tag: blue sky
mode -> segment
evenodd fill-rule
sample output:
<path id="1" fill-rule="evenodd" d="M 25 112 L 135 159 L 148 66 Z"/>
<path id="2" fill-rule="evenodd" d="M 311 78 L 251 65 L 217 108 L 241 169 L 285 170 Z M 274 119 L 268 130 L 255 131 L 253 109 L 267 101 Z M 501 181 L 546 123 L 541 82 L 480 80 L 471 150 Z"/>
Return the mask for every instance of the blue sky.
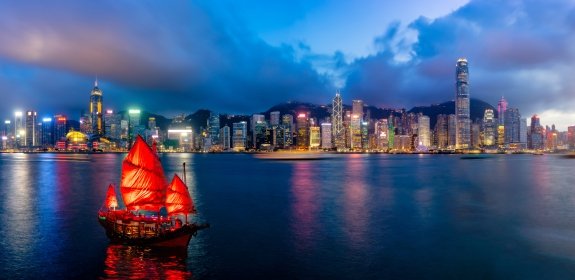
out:
<path id="1" fill-rule="evenodd" d="M 539 113 L 543 124 L 555 124 L 562 129 L 575 124 L 575 84 L 574 79 L 575 3 L 565 0 L 531 1 L 527 0 L 443 1 L 404 0 L 400 1 L 254 1 L 207 1 L 126 1 L 105 0 L 97 1 L 0 1 L 0 117 L 9 118 L 15 110 L 36 109 L 41 115 L 65 112 L 75 118 L 87 105 L 94 78 L 98 76 L 104 95 L 105 107 L 117 110 L 135 107 L 169 116 L 205 108 L 227 113 L 252 113 L 264 110 L 278 103 L 290 100 L 328 104 L 337 89 L 341 90 L 345 104 L 357 98 L 379 107 L 410 107 L 452 100 L 454 96 L 454 73 L 456 58 L 465 57 L 470 61 L 470 95 L 495 105 L 502 95 L 526 117 Z"/>

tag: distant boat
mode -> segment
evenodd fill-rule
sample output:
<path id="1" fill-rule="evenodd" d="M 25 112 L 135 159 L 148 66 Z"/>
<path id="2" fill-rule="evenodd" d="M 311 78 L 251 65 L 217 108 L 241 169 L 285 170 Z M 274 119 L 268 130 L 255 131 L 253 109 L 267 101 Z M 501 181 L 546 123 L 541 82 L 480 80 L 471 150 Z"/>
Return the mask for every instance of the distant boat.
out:
<path id="1" fill-rule="evenodd" d="M 195 214 L 196 210 L 185 183 L 175 173 L 170 185 L 165 179 L 163 169 L 155 150 L 152 150 L 142 138 L 138 136 L 133 146 L 124 160 L 122 166 L 122 172 L 120 190 L 126 209 L 118 209 L 118 198 L 113 184 L 109 185 L 104 204 L 98 213 L 98 221 L 104 228 L 108 237 L 112 243 L 118 243 L 130 245 L 142 245 L 158 247 L 187 247 L 191 238 L 196 235 L 198 230 L 209 227 L 209 224 L 188 223 L 188 214 Z M 168 215 L 159 215 L 164 208 Z M 181 221 L 184 216 L 185 222 Z"/>
<path id="2" fill-rule="evenodd" d="M 571 159 L 575 159 L 575 152 L 569 152 L 571 153 L 564 154 L 563 157 L 566 158 Z"/>
<path id="3" fill-rule="evenodd" d="M 266 160 L 322 160 L 332 158 L 335 156 L 333 154 L 317 151 L 278 151 L 276 152 L 267 152 L 253 154 L 255 158 Z"/>

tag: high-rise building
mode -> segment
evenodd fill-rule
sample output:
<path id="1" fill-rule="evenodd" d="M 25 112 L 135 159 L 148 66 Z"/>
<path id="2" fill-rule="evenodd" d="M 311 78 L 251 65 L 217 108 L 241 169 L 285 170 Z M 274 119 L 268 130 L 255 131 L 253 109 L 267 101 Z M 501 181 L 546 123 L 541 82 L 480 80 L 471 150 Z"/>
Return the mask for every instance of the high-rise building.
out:
<path id="1" fill-rule="evenodd" d="M 522 118 L 520 119 L 519 138 L 519 143 L 521 144 L 522 148 L 526 148 L 528 140 L 527 139 L 527 120 L 526 118 Z"/>
<path id="2" fill-rule="evenodd" d="M 68 131 L 68 127 L 67 118 L 65 115 L 55 115 L 54 118 L 55 122 L 54 133 L 54 138 L 55 142 L 65 142 L 66 140 L 66 135 Z"/>
<path id="3" fill-rule="evenodd" d="M 121 124 L 122 118 L 121 114 L 116 113 L 115 114 L 113 110 L 106 110 L 105 114 L 104 115 L 104 121 L 105 127 L 104 132 L 106 137 L 110 139 L 117 140 L 121 139 L 122 133 Z"/>
<path id="4" fill-rule="evenodd" d="M 343 110 L 342 99 L 339 91 L 337 91 L 335 96 L 332 102 L 332 113 L 331 117 L 332 125 L 332 133 L 333 143 L 336 149 L 340 150 L 345 148 L 345 133 L 343 123 Z"/>
<path id="5" fill-rule="evenodd" d="M 293 120 L 293 116 L 289 114 L 285 114 L 282 116 L 282 120 L 283 134 L 284 132 L 283 139 L 283 147 L 285 148 L 289 147 L 293 145 L 293 135 L 294 129 Z"/>
<path id="6" fill-rule="evenodd" d="M 505 121 L 505 113 L 507 110 L 508 103 L 503 96 L 499 102 L 498 100 L 498 108 L 497 106 L 498 114 L 498 125 L 504 125 Z"/>
<path id="7" fill-rule="evenodd" d="M 220 129 L 220 138 L 223 151 L 224 150 L 228 150 L 231 148 L 230 141 L 230 127 L 226 125 Z"/>
<path id="8" fill-rule="evenodd" d="M 142 135 L 144 130 L 144 128 L 141 124 L 141 110 L 137 109 L 132 109 L 128 110 L 128 139 L 131 146 L 131 142 L 134 141 L 136 136 L 138 135 Z"/>
<path id="9" fill-rule="evenodd" d="M 496 125 L 495 121 L 494 112 L 492 109 L 486 109 L 484 113 L 483 122 L 483 145 L 489 147 L 495 145 Z"/>
<path id="10" fill-rule="evenodd" d="M 569 149 L 574 149 L 575 147 L 575 126 L 569 126 L 567 132 L 567 138 Z"/>
<path id="11" fill-rule="evenodd" d="M 333 147 L 332 138 L 332 127 L 333 127 L 332 123 L 322 123 L 321 126 L 321 147 L 324 149 L 330 149 Z"/>
<path id="12" fill-rule="evenodd" d="M 448 116 L 443 114 L 438 114 L 436 124 L 434 129 L 435 143 L 438 149 L 446 149 L 448 146 Z"/>
<path id="13" fill-rule="evenodd" d="M 419 146 L 424 146 L 422 147 L 428 148 L 431 146 L 431 142 L 430 123 L 430 118 L 427 116 L 423 115 L 418 117 L 418 132 Z"/>
<path id="14" fill-rule="evenodd" d="M 353 100 L 352 103 L 352 115 L 355 115 L 359 117 L 359 119 L 363 120 L 363 116 L 364 114 L 363 110 L 364 104 L 362 100 Z"/>
<path id="15" fill-rule="evenodd" d="M 211 140 L 212 145 L 217 145 L 221 144 L 220 141 L 220 119 L 219 114 L 211 112 L 210 113 L 210 117 L 209 115 L 207 126 L 208 126 L 209 136 Z"/>
<path id="16" fill-rule="evenodd" d="M 246 149 L 247 143 L 247 122 L 243 121 L 237 123 L 233 123 L 233 132 L 232 139 L 233 149 L 236 151 L 243 151 Z"/>
<path id="17" fill-rule="evenodd" d="M 462 58 L 457 60 L 456 69 L 456 97 L 455 101 L 456 125 L 456 149 L 466 149 L 470 148 L 471 140 L 471 132 L 469 88 L 469 78 L 468 63 L 466 59 Z"/>
<path id="18" fill-rule="evenodd" d="M 389 147 L 389 127 L 388 120 L 386 119 L 381 119 L 375 123 L 375 142 L 376 149 L 382 151 L 386 151 Z"/>
<path id="19" fill-rule="evenodd" d="M 273 126 L 278 126 L 280 123 L 280 112 L 278 111 L 272 111 L 274 112 L 270 112 L 270 125 Z"/>
<path id="20" fill-rule="evenodd" d="M 94 87 L 91 92 L 90 99 L 90 120 L 92 127 L 92 134 L 99 136 L 103 136 L 104 134 L 103 110 L 103 92 L 98 87 L 98 81 L 96 80 L 94 84 Z"/>
<path id="21" fill-rule="evenodd" d="M 310 141 L 309 145 L 310 149 L 317 149 L 320 147 L 321 143 L 321 136 L 320 127 L 318 126 L 311 126 L 310 128 L 309 137 Z"/>
<path id="22" fill-rule="evenodd" d="M 351 145 L 350 148 L 353 149 L 358 150 L 362 148 L 362 132 L 361 128 L 362 120 L 360 116 L 355 114 L 354 113 L 351 117 L 350 124 L 350 137 L 351 137 L 350 141 Z"/>
<path id="23" fill-rule="evenodd" d="M 26 113 L 25 130 L 25 146 L 29 148 L 30 148 L 34 147 L 38 145 L 38 136 L 36 132 L 37 130 L 37 112 L 33 111 L 27 111 Z"/>
<path id="24" fill-rule="evenodd" d="M 308 149 L 309 147 L 309 120 L 308 116 L 304 113 L 300 113 L 297 117 L 296 125 L 297 127 L 297 135 L 296 144 L 298 149 Z"/>
<path id="25" fill-rule="evenodd" d="M 23 118 L 23 113 L 20 111 L 16 111 L 15 114 L 14 127 L 15 147 L 17 148 L 25 145 L 25 130 Z"/>
<path id="26" fill-rule="evenodd" d="M 520 121 L 521 117 L 518 108 L 506 108 L 504 115 L 504 144 L 520 143 Z"/>
<path id="27" fill-rule="evenodd" d="M 452 114 L 448 115 L 448 148 L 451 149 L 456 149 L 456 145 L 457 123 L 456 116 L 457 115 Z"/>
<path id="28" fill-rule="evenodd" d="M 53 147 L 55 143 L 54 140 L 54 123 L 52 118 L 43 118 L 42 123 L 42 127 L 41 132 L 42 130 L 40 144 L 44 147 Z"/>

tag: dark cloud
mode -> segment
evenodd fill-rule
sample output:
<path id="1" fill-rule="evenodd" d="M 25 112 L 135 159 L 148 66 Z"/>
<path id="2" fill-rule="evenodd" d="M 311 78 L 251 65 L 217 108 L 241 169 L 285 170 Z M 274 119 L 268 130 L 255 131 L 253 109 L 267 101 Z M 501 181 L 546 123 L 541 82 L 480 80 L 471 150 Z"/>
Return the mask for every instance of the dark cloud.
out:
<path id="1" fill-rule="evenodd" d="M 91 85 L 88 81 L 97 75 L 103 83 L 106 101 L 119 107 L 137 104 L 147 110 L 164 112 L 189 111 L 202 107 L 229 112 L 250 112 L 262 110 L 276 103 L 292 99 L 312 99 L 326 94 L 329 82 L 304 61 L 295 61 L 293 49 L 286 47 L 271 47 L 248 31 L 237 19 L 218 15 L 217 11 L 188 2 L 157 3 L 145 1 L 68 1 L 64 3 L 0 3 L 0 35 L 3 39 L 0 49 L 0 58 L 14 67 L 0 72 L 0 91 L 19 91 L 12 103 L 4 102 L 0 109 L 10 111 L 17 103 L 26 103 L 26 106 L 55 111 L 69 109 L 72 103 L 85 105 Z M 67 75 L 81 80 L 70 85 L 50 86 L 43 84 L 47 80 L 37 75 L 52 76 L 48 84 Z M 26 79 L 19 81 L 8 78 L 11 74 L 27 67 L 37 68 Z M 55 98 L 41 102 L 30 101 L 44 93 L 49 94 Z M 309 101 L 322 101 L 318 98 Z"/>

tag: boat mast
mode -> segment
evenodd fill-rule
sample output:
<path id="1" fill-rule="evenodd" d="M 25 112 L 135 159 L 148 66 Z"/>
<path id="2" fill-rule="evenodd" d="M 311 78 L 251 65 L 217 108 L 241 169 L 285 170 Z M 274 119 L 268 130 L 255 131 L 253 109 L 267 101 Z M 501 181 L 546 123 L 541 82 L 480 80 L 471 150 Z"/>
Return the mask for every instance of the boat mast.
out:
<path id="1" fill-rule="evenodd" d="M 184 183 L 186 186 L 187 187 L 186 173 L 186 169 L 185 168 L 186 164 L 187 163 L 183 162 L 183 171 Z M 188 224 L 188 213 L 185 213 L 185 223 Z"/>

